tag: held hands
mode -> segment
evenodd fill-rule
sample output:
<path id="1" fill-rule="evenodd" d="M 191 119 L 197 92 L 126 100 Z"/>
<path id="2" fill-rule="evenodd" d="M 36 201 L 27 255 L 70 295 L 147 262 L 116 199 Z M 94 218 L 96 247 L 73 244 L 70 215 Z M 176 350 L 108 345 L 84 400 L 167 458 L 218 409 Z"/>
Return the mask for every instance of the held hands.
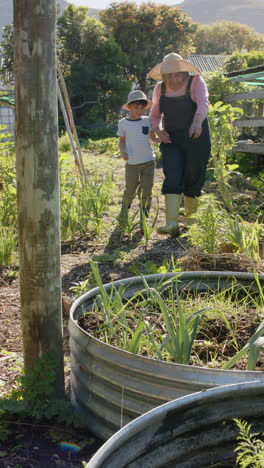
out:
<path id="1" fill-rule="evenodd" d="M 120 156 L 121 157 L 125 160 L 128 160 L 128 153 L 124 151 L 124 152 L 121 153 Z"/>
<path id="2" fill-rule="evenodd" d="M 159 129 L 155 129 L 155 133 L 158 135 L 160 142 L 167 143 L 171 143 L 171 140 L 169 134 L 164 130 Z"/>
<path id="3" fill-rule="evenodd" d="M 202 123 L 204 119 L 203 115 L 199 114 L 196 114 L 194 117 L 193 121 L 189 129 L 189 135 L 191 139 L 193 137 L 194 139 L 199 138 L 202 132 Z"/>

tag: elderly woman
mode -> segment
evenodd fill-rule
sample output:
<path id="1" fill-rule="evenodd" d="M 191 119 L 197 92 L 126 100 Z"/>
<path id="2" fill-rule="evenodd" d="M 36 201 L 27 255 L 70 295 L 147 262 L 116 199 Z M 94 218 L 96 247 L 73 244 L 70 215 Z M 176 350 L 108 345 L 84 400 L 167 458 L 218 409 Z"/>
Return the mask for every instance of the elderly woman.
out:
<path id="1" fill-rule="evenodd" d="M 158 228 L 158 232 L 177 236 L 179 232 L 178 224 L 179 218 L 179 211 L 182 193 L 184 194 L 185 226 L 191 222 L 190 217 L 196 210 L 199 197 L 205 180 L 206 170 L 211 148 L 207 116 L 209 105 L 207 87 L 197 68 L 188 61 L 183 60 L 181 56 L 175 53 L 170 53 L 148 73 L 147 77 L 159 81 L 154 89 L 152 100 L 153 104 L 150 114 L 150 120 L 153 129 L 160 138 L 162 142 L 160 146 L 162 155 L 164 178 L 162 192 L 165 196 L 166 225 Z"/>

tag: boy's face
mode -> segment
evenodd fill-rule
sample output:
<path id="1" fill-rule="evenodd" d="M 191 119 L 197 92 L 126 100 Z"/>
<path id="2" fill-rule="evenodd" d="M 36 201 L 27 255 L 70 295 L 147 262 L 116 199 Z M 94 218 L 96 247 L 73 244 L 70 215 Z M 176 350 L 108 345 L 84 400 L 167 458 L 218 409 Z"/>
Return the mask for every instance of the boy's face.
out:
<path id="1" fill-rule="evenodd" d="M 128 106 L 130 114 L 130 118 L 134 120 L 139 119 L 140 119 L 143 114 L 144 114 L 147 104 L 143 104 L 138 102 L 133 102 L 128 105 Z"/>

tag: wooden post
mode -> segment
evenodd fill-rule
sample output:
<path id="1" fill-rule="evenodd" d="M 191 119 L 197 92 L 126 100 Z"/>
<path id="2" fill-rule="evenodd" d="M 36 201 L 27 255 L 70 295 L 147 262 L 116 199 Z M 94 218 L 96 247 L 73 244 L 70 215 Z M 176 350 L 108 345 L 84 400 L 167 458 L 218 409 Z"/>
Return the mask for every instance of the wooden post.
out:
<path id="1" fill-rule="evenodd" d="M 56 70 L 56 0 L 14 0 L 15 63 L 16 115 L 16 147 L 18 204 L 19 254 L 22 322 L 25 372 L 34 367 L 38 358 L 51 354 L 56 363 L 56 377 L 51 397 L 64 397 L 63 348 L 62 331 L 60 256 L 59 185 L 57 97 Z"/>
<path id="2" fill-rule="evenodd" d="M 67 110 L 68 118 L 75 142 L 77 149 L 80 163 L 79 165 L 81 169 L 81 172 L 85 180 L 87 180 L 87 177 L 82 157 L 81 148 L 78 136 L 73 117 L 72 111 L 68 94 L 65 81 L 62 72 L 59 61 L 57 59 L 57 67 L 60 85 L 61 85 L 63 97 L 64 97 L 65 105 Z"/>

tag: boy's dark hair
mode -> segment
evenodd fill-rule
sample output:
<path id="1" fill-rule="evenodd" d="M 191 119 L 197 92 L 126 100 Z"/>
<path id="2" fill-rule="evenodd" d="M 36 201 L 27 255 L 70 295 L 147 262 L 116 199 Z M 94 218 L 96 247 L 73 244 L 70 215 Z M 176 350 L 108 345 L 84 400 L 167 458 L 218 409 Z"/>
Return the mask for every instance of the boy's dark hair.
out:
<path id="1" fill-rule="evenodd" d="M 142 99 L 143 100 L 138 100 L 132 101 L 128 104 L 128 108 L 131 104 L 133 104 L 137 103 L 142 105 L 147 106 L 148 102 L 146 100 Z"/>

